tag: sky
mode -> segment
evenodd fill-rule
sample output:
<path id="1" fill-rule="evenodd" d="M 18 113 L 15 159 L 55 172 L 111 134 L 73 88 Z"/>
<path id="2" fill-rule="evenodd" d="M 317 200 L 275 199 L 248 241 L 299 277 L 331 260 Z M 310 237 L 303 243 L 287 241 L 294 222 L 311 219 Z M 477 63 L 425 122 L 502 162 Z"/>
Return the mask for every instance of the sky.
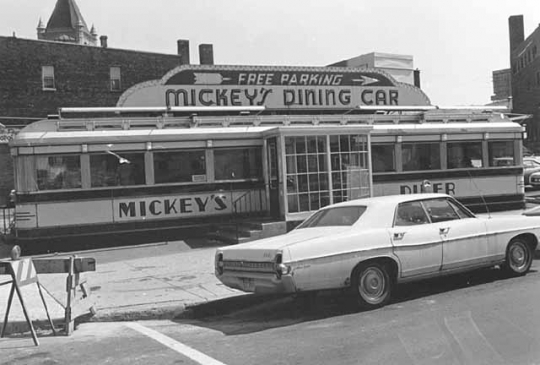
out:
<path id="1" fill-rule="evenodd" d="M 421 74 L 421 87 L 435 106 L 488 104 L 493 93 L 492 71 L 509 67 L 508 18 L 513 15 L 524 15 L 525 38 L 540 24 L 540 0 L 454 0 L 450 1 L 422 0 L 150 0 L 75 0 L 88 26 L 95 26 L 98 35 L 108 35 L 108 47 L 171 54 L 177 54 L 177 39 L 190 40 L 191 63 L 199 63 L 198 45 L 205 43 L 213 44 L 215 64 L 236 65 L 322 66 L 370 52 L 410 55 Z M 18 38 L 37 39 L 36 28 L 40 17 L 45 25 L 53 11 L 56 0 L 0 0 L 0 36 L 11 36 L 14 32 Z"/>

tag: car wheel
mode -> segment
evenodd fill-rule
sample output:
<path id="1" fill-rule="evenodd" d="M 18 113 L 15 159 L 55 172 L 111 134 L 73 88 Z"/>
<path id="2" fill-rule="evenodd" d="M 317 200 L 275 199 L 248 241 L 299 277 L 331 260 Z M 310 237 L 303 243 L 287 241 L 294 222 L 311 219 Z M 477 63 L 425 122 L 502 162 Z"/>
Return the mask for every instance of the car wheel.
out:
<path id="1" fill-rule="evenodd" d="M 528 272 L 531 266 L 533 258 L 533 253 L 530 246 L 522 239 L 517 238 L 510 241 L 507 250 L 506 259 L 505 263 L 503 267 L 508 274 L 515 275 L 523 275 Z"/>
<path id="2" fill-rule="evenodd" d="M 352 285 L 353 293 L 355 297 L 356 303 L 361 309 L 373 309 L 384 306 L 390 299 L 393 286 L 393 282 L 390 276 L 387 266 L 376 262 L 361 265 L 353 272 Z"/>

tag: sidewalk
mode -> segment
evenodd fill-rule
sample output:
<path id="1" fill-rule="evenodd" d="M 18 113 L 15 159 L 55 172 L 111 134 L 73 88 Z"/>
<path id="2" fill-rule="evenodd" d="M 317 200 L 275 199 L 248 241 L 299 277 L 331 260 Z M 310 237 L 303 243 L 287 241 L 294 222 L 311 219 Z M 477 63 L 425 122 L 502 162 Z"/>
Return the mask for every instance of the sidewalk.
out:
<path id="1" fill-rule="evenodd" d="M 216 246 L 207 248 L 189 249 L 181 252 L 159 256 L 129 259 L 117 262 L 103 263 L 96 259 L 96 271 L 81 274 L 81 278 L 86 278 L 91 292 L 90 297 L 81 301 L 74 311 L 74 317 L 87 314 L 90 306 L 94 306 L 97 313 L 93 316 L 86 315 L 81 321 L 113 321 L 167 318 L 172 318 L 183 312 L 187 306 L 245 294 L 227 287 L 220 283 L 214 276 L 214 255 Z M 45 297 L 48 309 L 54 323 L 59 326 L 63 323 L 64 309 L 53 297 L 62 303 L 66 302 L 66 274 L 39 274 L 39 280 L 45 290 Z M 31 318 L 37 331 L 49 331 L 50 327 L 36 284 L 22 287 L 22 295 Z M 15 294 L 9 317 L 6 334 L 29 331 L 17 296 Z M 11 285 L 0 286 L 0 327 L 4 320 Z M 10 276 L 0 274 L 0 283 L 10 280 Z M 93 257 L 92 253 L 88 253 L 85 257 Z"/>

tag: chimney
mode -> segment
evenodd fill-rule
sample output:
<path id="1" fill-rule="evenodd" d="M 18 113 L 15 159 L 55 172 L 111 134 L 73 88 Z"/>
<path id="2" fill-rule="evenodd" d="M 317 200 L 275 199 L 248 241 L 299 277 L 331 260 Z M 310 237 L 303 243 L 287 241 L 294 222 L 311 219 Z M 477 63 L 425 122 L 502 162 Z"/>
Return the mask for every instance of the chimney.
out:
<path id="1" fill-rule="evenodd" d="M 524 40 L 524 26 L 523 15 L 518 15 L 509 17 L 509 28 L 510 48 L 510 52 L 513 52 Z"/>
<path id="2" fill-rule="evenodd" d="M 214 63 L 213 50 L 213 45 L 211 44 L 200 44 L 199 46 L 199 50 L 200 64 L 203 65 L 213 65 Z"/>
<path id="3" fill-rule="evenodd" d="M 413 72 L 414 82 L 414 86 L 418 88 L 421 88 L 420 77 L 420 71 L 419 69 L 415 69 Z"/>
<path id="4" fill-rule="evenodd" d="M 108 46 L 108 37 L 104 35 L 102 35 L 101 37 L 100 35 L 100 39 L 101 47 L 103 48 L 107 48 Z"/>
<path id="5" fill-rule="evenodd" d="M 177 40 L 177 48 L 178 54 L 180 57 L 180 63 L 189 65 L 190 63 L 190 55 L 189 44 L 189 40 Z"/>

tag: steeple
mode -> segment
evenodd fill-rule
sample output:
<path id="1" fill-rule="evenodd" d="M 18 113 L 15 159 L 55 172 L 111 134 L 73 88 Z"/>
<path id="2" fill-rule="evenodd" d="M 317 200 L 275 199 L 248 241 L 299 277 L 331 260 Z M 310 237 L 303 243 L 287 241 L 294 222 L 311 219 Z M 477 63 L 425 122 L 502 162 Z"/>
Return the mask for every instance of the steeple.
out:
<path id="1" fill-rule="evenodd" d="M 89 31 L 85 21 L 75 1 L 76 0 L 57 0 L 54 10 L 48 22 L 44 32 L 38 32 L 38 39 L 67 42 L 90 45 L 97 45 L 97 35 L 93 27 L 93 32 Z"/>
<path id="2" fill-rule="evenodd" d="M 38 39 L 41 33 L 42 35 L 45 32 L 45 28 L 42 21 L 41 17 L 40 16 L 37 28 Z"/>

